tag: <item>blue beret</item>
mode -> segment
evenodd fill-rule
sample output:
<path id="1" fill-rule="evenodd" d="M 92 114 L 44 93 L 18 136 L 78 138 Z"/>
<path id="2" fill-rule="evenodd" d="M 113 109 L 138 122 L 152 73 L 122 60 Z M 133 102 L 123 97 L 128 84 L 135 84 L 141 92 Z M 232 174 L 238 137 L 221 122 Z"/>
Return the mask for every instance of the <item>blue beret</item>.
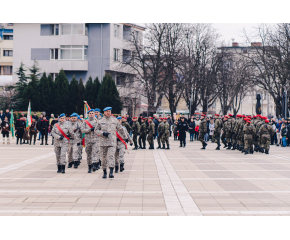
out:
<path id="1" fill-rule="evenodd" d="M 100 113 L 101 117 L 103 117 L 103 115 L 104 114 Z"/>
<path id="2" fill-rule="evenodd" d="M 103 111 L 112 110 L 112 107 L 107 107 L 103 109 Z"/>
<path id="3" fill-rule="evenodd" d="M 97 108 L 95 110 L 96 113 L 97 111 L 100 112 L 100 110 L 101 109 Z"/>
<path id="4" fill-rule="evenodd" d="M 78 114 L 78 119 L 81 120 L 80 116 Z"/>
<path id="5" fill-rule="evenodd" d="M 94 109 L 92 109 L 87 112 L 88 113 L 92 111 L 95 112 Z"/>
<path id="6" fill-rule="evenodd" d="M 59 115 L 59 118 L 64 117 L 65 117 L 65 114 L 63 113 Z"/>
<path id="7" fill-rule="evenodd" d="M 121 117 L 117 117 L 118 120 L 123 118 Z"/>
<path id="8" fill-rule="evenodd" d="M 71 117 L 78 117 L 78 114 L 76 113 L 74 113 L 69 116 Z"/>

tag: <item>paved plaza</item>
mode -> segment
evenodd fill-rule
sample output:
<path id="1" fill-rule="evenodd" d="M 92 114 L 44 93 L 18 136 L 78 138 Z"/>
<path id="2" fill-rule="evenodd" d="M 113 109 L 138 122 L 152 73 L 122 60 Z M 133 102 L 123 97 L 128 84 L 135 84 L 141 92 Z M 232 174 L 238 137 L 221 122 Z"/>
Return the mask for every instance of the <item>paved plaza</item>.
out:
<path id="1" fill-rule="evenodd" d="M 82 162 L 78 169 L 71 168 L 66 170 L 65 174 L 56 173 L 57 169 L 52 145 L 41 146 L 39 141 L 34 145 L 15 145 L 15 138 L 10 145 L 3 145 L 1 140 L 0 153 L 0 215 L 19 216 L 49 216 L 53 215 L 60 216 L 155 216 L 238 216 L 290 215 L 290 148 L 271 146 L 269 155 L 258 153 L 245 155 L 238 151 L 226 150 L 215 151 L 216 144 L 209 143 L 206 150 L 200 150 L 201 142 L 190 142 L 187 135 L 187 148 L 179 148 L 179 142 L 170 138 L 171 150 L 129 150 L 129 154 L 125 154 L 125 171 L 121 173 L 116 173 L 114 179 L 102 179 L 102 169 L 88 175 L 87 171 L 86 156 L 84 150 Z"/>

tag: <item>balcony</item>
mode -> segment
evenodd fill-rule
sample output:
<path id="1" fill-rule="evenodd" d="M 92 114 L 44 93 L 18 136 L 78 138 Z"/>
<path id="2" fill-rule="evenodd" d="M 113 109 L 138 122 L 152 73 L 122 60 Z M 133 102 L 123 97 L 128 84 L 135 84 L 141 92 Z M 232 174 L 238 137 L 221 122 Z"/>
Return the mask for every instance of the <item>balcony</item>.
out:
<path id="1" fill-rule="evenodd" d="M 11 75 L 0 75 L 0 86 L 5 86 L 14 84 L 13 83 L 13 76 Z"/>

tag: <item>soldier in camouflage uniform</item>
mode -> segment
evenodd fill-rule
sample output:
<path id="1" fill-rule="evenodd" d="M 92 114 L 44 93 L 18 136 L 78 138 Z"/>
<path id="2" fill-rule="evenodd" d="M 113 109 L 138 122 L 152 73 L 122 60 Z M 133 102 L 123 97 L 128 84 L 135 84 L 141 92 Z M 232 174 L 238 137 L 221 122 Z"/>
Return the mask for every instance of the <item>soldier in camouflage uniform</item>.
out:
<path id="1" fill-rule="evenodd" d="M 164 129 L 164 133 L 161 140 L 162 141 L 162 145 L 163 145 L 162 149 L 165 149 L 165 142 L 167 146 L 166 150 L 167 149 L 170 149 L 169 145 L 169 141 L 170 129 L 169 130 L 170 126 L 168 122 L 167 123 L 167 118 L 163 118 Z"/>
<path id="2" fill-rule="evenodd" d="M 230 144 L 230 136 L 232 125 L 232 123 L 228 116 L 227 115 L 223 117 L 227 118 L 226 119 L 226 120 L 223 126 L 223 129 L 225 141 L 226 143 L 224 149 L 227 145 L 229 148 Z"/>
<path id="3" fill-rule="evenodd" d="M 228 114 L 229 117 L 228 120 L 231 124 L 230 123 L 231 127 L 229 130 L 230 131 L 226 133 L 228 134 L 226 134 L 228 139 L 227 138 L 227 142 L 230 144 L 228 144 L 228 148 L 226 148 L 230 150 L 231 148 L 231 146 L 232 148 L 234 144 L 233 141 L 233 136 L 235 119 L 234 119 L 232 114 Z"/>
<path id="4" fill-rule="evenodd" d="M 243 115 L 239 115 L 241 116 L 240 121 L 238 125 L 237 135 L 238 135 L 239 142 L 239 146 L 238 150 L 241 151 L 243 150 L 243 143 L 244 141 L 243 136 L 242 132 L 243 134 L 243 130 L 244 120 L 245 116 Z"/>
<path id="5" fill-rule="evenodd" d="M 231 116 L 232 124 L 232 132 L 231 136 L 232 146 L 232 150 L 235 150 L 237 147 L 237 139 L 235 131 L 236 127 L 237 121 L 233 116 L 234 115 L 230 114 L 232 117 Z"/>
<path id="6" fill-rule="evenodd" d="M 222 120 L 220 119 L 219 118 L 219 114 L 215 114 L 214 131 L 213 135 L 212 137 L 215 143 L 217 143 L 217 148 L 214 150 L 220 150 L 220 138 L 221 130 L 223 126 Z"/>
<path id="7" fill-rule="evenodd" d="M 142 118 L 141 121 L 140 131 L 140 135 L 138 141 L 139 139 L 139 145 L 140 149 L 146 149 L 146 138 L 147 130 L 147 126 L 145 122 L 145 118 Z M 142 144 L 143 142 L 143 146 L 142 148 Z"/>
<path id="8" fill-rule="evenodd" d="M 83 147 L 82 145 L 82 138 L 83 134 L 80 128 L 79 131 L 81 138 L 81 144 L 79 145 L 78 146 L 78 150 L 79 156 L 78 161 L 78 165 L 80 165 L 82 158 Z M 81 117 L 78 115 L 78 122 L 80 125 L 81 126 L 83 121 Z"/>
<path id="9" fill-rule="evenodd" d="M 98 136 L 97 141 L 97 152 L 95 153 L 97 158 L 97 163 L 95 164 L 93 164 L 93 171 L 99 170 L 101 165 L 101 161 L 100 158 L 101 160 L 100 151 L 100 139 Z M 101 118 L 102 120 L 102 117 L 100 113 L 100 109 L 96 108 L 95 111 L 95 120 L 98 122 Z"/>
<path id="10" fill-rule="evenodd" d="M 56 157 L 58 169 L 57 173 L 65 173 L 66 157 L 66 155 L 68 147 L 68 139 L 66 138 L 71 138 L 75 137 L 73 132 L 69 126 L 65 121 L 65 115 L 64 113 L 59 116 L 59 122 L 55 124 L 51 132 L 51 133 L 54 138 L 54 152 L 56 153 Z M 59 127 L 66 136 L 67 137 L 65 137 L 58 128 Z"/>
<path id="11" fill-rule="evenodd" d="M 266 119 L 264 124 L 262 124 L 259 130 L 258 135 L 260 138 L 261 145 L 262 151 L 262 153 L 264 153 L 264 149 L 266 154 L 269 154 L 269 148 L 271 140 L 271 138 L 275 133 L 275 131 L 269 123 L 269 121 L 270 120 Z"/>
<path id="12" fill-rule="evenodd" d="M 81 125 L 77 120 L 78 115 L 76 113 L 72 113 L 70 117 L 71 117 L 71 121 L 69 121 L 69 126 L 74 133 L 74 139 L 72 139 L 69 141 L 68 148 L 68 159 L 69 165 L 68 163 L 68 168 L 71 168 L 74 163 L 74 168 L 77 168 L 79 164 L 79 151 L 78 146 L 81 145 L 81 133 L 80 131 Z"/>
<path id="13" fill-rule="evenodd" d="M 268 118 L 260 115 L 258 115 L 258 122 L 256 124 L 256 130 L 257 136 L 256 134 L 257 148 L 254 150 L 258 152 L 258 151 L 263 152 L 261 141 L 261 139 L 259 135 L 258 134 L 259 131 L 261 127 L 265 122 L 265 120 Z"/>
<path id="14" fill-rule="evenodd" d="M 94 131 L 98 124 L 96 121 L 94 115 L 95 117 L 94 109 L 92 109 L 88 111 L 88 119 L 84 120 L 81 126 L 81 131 L 86 134 L 85 135 L 85 150 L 87 155 L 88 173 L 91 173 L 91 171 L 94 164 L 94 169 L 98 169 L 98 164 L 99 164 L 96 153 L 100 150 L 99 149 L 97 141 L 98 136 Z"/>
<path id="15" fill-rule="evenodd" d="M 247 122 L 243 129 L 244 133 L 244 138 L 245 148 L 244 146 L 245 151 L 245 155 L 250 153 L 253 154 L 253 139 L 256 134 L 256 130 L 253 124 L 252 125 L 250 120 L 247 120 Z"/>
<path id="16" fill-rule="evenodd" d="M 153 118 L 151 117 L 149 117 L 149 124 L 148 131 L 147 140 L 149 144 L 149 149 L 154 149 L 154 140 L 155 128 L 155 124 L 153 122 Z"/>
<path id="17" fill-rule="evenodd" d="M 124 157 L 126 149 L 126 148 L 123 142 L 117 137 L 117 142 L 115 156 L 115 173 L 118 173 L 119 167 L 119 163 L 120 165 L 120 172 L 123 172 L 124 170 Z M 120 133 L 118 132 L 120 136 L 126 143 L 130 142 L 130 146 L 134 145 L 133 144 L 133 142 L 125 126 L 121 126 L 125 129 L 124 133 L 126 134 Z M 123 118 L 119 117 L 116 119 L 118 120 L 121 125 L 122 123 L 122 119 Z"/>
<path id="18" fill-rule="evenodd" d="M 132 121 L 133 120 L 132 130 L 133 136 L 134 147 L 135 146 L 133 149 L 133 150 L 137 150 L 138 149 L 137 138 L 139 134 L 140 136 L 140 125 L 138 121 L 138 118 L 137 117 L 133 117 Z"/>
<path id="19" fill-rule="evenodd" d="M 228 119 L 228 117 L 226 116 L 224 116 L 222 122 L 223 120 L 223 127 L 221 136 L 221 140 L 224 145 L 224 149 L 225 148 L 227 147 L 227 143 L 225 139 L 225 135 L 224 126 Z"/>
<path id="20" fill-rule="evenodd" d="M 198 140 L 202 142 L 203 147 L 200 149 L 206 149 L 207 144 L 204 139 L 205 135 L 207 132 L 207 122 L 205 118 L 205 114 L 201 114 L 201 119 L 200 117 L 201 121 L 199 127 L 199 133 Z"/>
<path id="21" fill-rule="evenodd" d="M 160 118 L 158 119 L 159 123 L 157 130 L 158 134 L 157 142 L 158 140 L 158 145 L 157 149 L 161 149 L 161 142 L 163 135 L 165 131 L 164 127 L 163 118 Z"/>
<path id="22" fill-rule="evenodd" d="M 116 129 L 120 135 L 125 135 L 126 131 L 123 127 L 115 117 L 111 116 L 111 107 L 107 107 L 103 110 L 104 112 L 104 117 L 98 121 L 98 123 L 95 129 L 95 133 L 99 136 L 100 136 L 100 152 L 102 164 L 103 172 L 103 178 L 107 178 L 107 166 L 110 169 L 109 178 L 114 178 L 113 174 L 115 165 L 115 155 L 117 142 L 116 139 Z"/>
<path id="23" fill-rule="evenodd" d="M 122 117 L 122 126 L 124 126 L 129 134 L 130 134 L 131 128 L 130 124 L 127 122 L 127 117 Z"/>

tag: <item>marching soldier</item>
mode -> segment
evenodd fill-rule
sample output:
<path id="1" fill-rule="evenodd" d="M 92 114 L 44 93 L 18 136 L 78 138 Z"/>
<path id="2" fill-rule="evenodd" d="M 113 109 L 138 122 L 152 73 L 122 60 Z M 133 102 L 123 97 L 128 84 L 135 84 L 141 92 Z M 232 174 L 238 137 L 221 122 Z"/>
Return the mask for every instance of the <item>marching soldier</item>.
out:
<path id="1" fill-rule="evenodd" d="M 240 148 L 241 144 L 239 132 L 240 125 L 242 122 L 241 118 L 242 116 L 238 114 L 236 117 L 237 117 L 236 123 L 234 129 L 234 131 L 233 131 L 235 135 L 236 139 L 236 148 L 234 148 L 240 150 Z M 233 148 L 232 150 L 234 150 Z"/>
<path id="2" fill-rule="evenodd" d="M 155 124 L 153 122 L 153 118 L 151 117 L 149 117 L 149 124 L 150 122 L 148 129 L 147 142 L 148 140 L 149 145 L 149 149 L 152 149 L 153 151 L 154 147 L 154 140 L 155 128 Z"/>
<path id="3" fill-rule="evenodd" d="M 223 118 L 223 129 L 221 137 L 222 143 L 224 144 L 224 148 L 228 147 L 227 146 L 227 143 L 225 139 L 225 132 L 224 128 L 228 119 L 228 117 L 226 114 Z"/>
<path id="4" fill-rule="evenodd" d="M 32 138 L 33 137 L 34 137 L 34 141 L 33 144 L 35 145 L 36 140 L 37 136 L 37 131 L 38 133 L 37 126 L 38 128 L 37 124 L 36 119 L 32 118 L 32 121 L 31 126 L 29 130 L 30 134 L 29 132 L 30 138 L 30 144 L 31 146 Z"/>
<path id="5" fill-rule="evenodd" d="M 81 126 L 81 129 L 82 133 L 85 133 L 85 149 L 87 156 L 88 173 L 91 173 L 92 168 L 94 167 L 93 171 L 95 171 L 100 168 L 99 167 L 99 163 L 97 160 L 97 153 L 99 150 L 97 140 L 98 136 L 95 131 L 96 126 L 97 128 L 98 123 L 95 119 L 95 114 L 94 109 L 92 109 L 88 111 L 88 119 L 84 120 Z"/>
<path id="6" fill-rule="evenodd" d="M 259 130 L 258 135 L 260 139 L 261 147 L 262 151 L 260 152 L 264 153 L 264 149 L 266 154 L 269 154 L 269 148 L 271 140 L 271 135 L 272 137 L 275 133 L 275 131 L 269 123 L 269 121 L 270 120 L 266 119 L 264 124 L 262 124 Z"/>
<path id="7" fill-rule="evenodd" d="M 125 129 L 124 134 L 118 132 L 120 139 L 117 134 L 117 142 L 115 156 L 115 173 L 118 173 L 119 167 L 119 163 L 120 165 L 120 172 L 122 172 L 125 170 L 124 167 L 124 155 L 127 148 L 127 144 L 126 143 L 130 142 L 130 146 L 134 145 L 133 144 L 133 142 L 125 126 L 121 126 Z M 117 119 L 121 125 L 122 122 L 122 119 L 123 118 L 119 117 Z"/>
<path id="8" fill-rule="evenodd" d="M 233 146 L 232 150 L 235 150 L 237 147 L 237 138 L 235 133 L 235 129 L 237 122 L 237 120 L 232 116 L 234 115 L 230 114 L 232 117 L 231 116 L 232 124 L 232 129 L 231 138 Z"/>
<path id="9" fill-rule="evenodd" d="M 256 133 L 256 130 L 253 124 L 252 125 L 250 120 L 247 120 L 247 124 L 245 125 L 243 130 L 244 132 L 244 140 L 245 148 L 244 146 L 245 151 L 244 153 L 245 155 L 250 153 L 253 154 L 253 139 Z"/>
<path id="10" fill-rule="evenodd" d="M 127 117 L 122 117 L 122 126 L 124 126 L 129 134 L 130 134 L 131 128 L 130 124 L 127 122 Z"/>
<path id="11" fill-rule="evenodd" d="M 41 139 L 42 141 L 40 145 L 43 145 L 43 140 L 45 136 L 45 145 L 48 145 L 47 141 L 48 139 L 48 131 L 49 123 L 47 119 L 46 120 L 46 116 L 43 116 L 43 118 L 40 122 L 40 126 L 38 127 L 40 127 L 41 135 Z"/>
<path id="12" fill-rule="evenodd" d="M 137 137 L 140 133 L 140 125 L 138 121 L 138 118 L 137 117 L 133 117 L 132 121 L 133 120 L 132 130 L 133 134 L 133 140 L 135 148 L 133 148 L 133 150 L 137 150 L 138 149 L 137 138 Z"/>
<path id="13" fill-rule="evenodd" d="M 163 135 L 165 131 L 164 127 L 163 118 L 160 118 L 158 119 L 159 123 L 157 130 L 158 134 L 157 142 L 158 140 L 158 145 L 157 149 L 161 149 L 161 141 L 163 137 Z"/>
<path id="14" fill-rule="evenodd" d="M 215 114 L 214 131 L 212 138 L 213 138 L 215 143 L 217 143 L 217 146 L 215 150 L 220 150 L 220 138 L 221 130 L 223 126 L 222 120 L 219 118 L 219 114 Z"/>
<path id="15" fill-rule="evenodd" d="M 181 116 L 180 120 L 182 121 L 178 122 L 177 127 L 177 132 L 179 133 L 180 147 L 185 147 L 186 145 L 185 139 L 187 130 L 188 130 L 188 126 L 187 122 L 184 121 L 184 117 L 182 116 Z"/>
<path id="16" fill-rule="evenodd" d="M 163 118 L 164 127 L 164 131 L 165 130 L 163 135 L 162 142 L 163 146 L 162 149 L 165 149 L 165 142 L 167 146 L 166 150 L 167 149 L 170 149 L 169 144 L 170 127 L 170 126 L 167 120 L 167 119 L 168 118 Z M 184 140 L 184 147 L 186 143 L 185 140 L 184 138 Z M 186 138 L 186 133 L 185 136 Z"/>
<path id="17" fill-rule="evenodd" d="M 117 130 L 120 135 L 125 135 L 126 131 L 115 117 L 111 116 L 111 107 L 107 107 L 103 110 L 104 112 L 104 117 L 98 121 L 98 123 L 95 129 L 95 133 L 99 136 L 100 136 L 100 152 L 102 164 L 103 172 L 103 178 L 107 178 L 107 166 L 110 169 L 109 178 L 114 178 L 113 173 L 115 165 L 115 155 L 117 142 L 116 139 L 116 132 Z"/>
<path id="18" fill-rule="evenodd" d="M 10 142 L 9 133 L 10 129 L 10 125 L 8 121 L 8 117 L 6 116 L 5 115 L 3 122 L 2 121 L 1 125 L 3 140 L 3 144 L 5 144 L 5 137 L 7 137 L 7 143 L 9 146 Z"/>
<path id="19" fill-rule="evenodd" d="M 66 155 L 68 147 L 68 141 L 75 136 L 73 132 L 69 126 L 65 121 L 65 115 L 63 112 L 59 117 L 59 122 L 55 124 L 53 128 L 51 133 L 54 138 L 54 150 L 56 154 L 56 157 L 58 169 L 57 173 L 65 173 L 66 157 Z"/>
<path id="20" fill-rule="evenodd" d="M 201 142 L 203 146 L 201 149 L 206 149 L 207 144 L 204 139 L 205 135 L 207 132 L 207 122 L 205 118 L 205 114 L 201 114 L 201 119 L 200 117 L 201 121 L 199 127 L 199 133 L 198 140 L 201 141 Z"/>
<path id="21" fill-rule="evenodd" d="M 82 129 L 79 129 L 79 133 L 81 137 L 81 143 L 77 146 L 78 148 L 78 152 L 79 156 L 78 160 L 78 164 L 79 166 L 81 162 L 80 162 L 82 159 L 83 145 L 82 147 L 83 134 L 81 130 Z M 78 122 L 80 125 L 81 126 L 83 121 L 81 117 L 78 115 Z"/>
<path id="22" fill-rule="evenodd" d="M 77 122 L 78 116 L 78 114 L 74 113 L 70 115 L 71 119 L 70 123 L 69 121 L 69 126 L 74 133 L 74 139 L 70 139 L 68 146 L 68 162 L 69 160 L 68 168 L 71 168 L 74 163 L 74 168 L 77 168 L 79 164 L 79 151 L 78 147 L 81 143 L 81 131 L 80 133 L 81 124 Z"/>
<path id="23" fill-rule="evenodd" d="M 146 149 L 146 138 L 147 130 L 147 126 L 145 122 L 145 118 L 142 118 L 141 121 L 140 132 L 139 141 L 139 145 L 140 149 Z M 143 146 L 142 148 L 142 144 L 143 142 Z"/>
<path id="24" fill-rule="evenodd" d="M 228 119 L 231 124 L 229 125 L 231 126 L 228 133 L 227 132 L 228 138 L 228 142 L 229 140 L 228 148 L 226 148 L 230 150 L 232 146 L 233 147 L 234 144 L 233 139 L 233 135 L 234 135 L 233 133 L 234 129 L 235 119 L 234 119 L 232 114 L 228 114 L 229 118 L 230 119 Z"/>
<path id="25" fill-rule="evenodd" d="M 232 144 L 231 141 L 232 125 L 231 117 L 230 119 L 228 116 L 224 116 L 228 119 L 227 120 L 224 125 L 223 128 L 223 129 L 225 133 L 225 139 L 228 147 L 227 148 L 227 149 L 231 149 Z"/>

